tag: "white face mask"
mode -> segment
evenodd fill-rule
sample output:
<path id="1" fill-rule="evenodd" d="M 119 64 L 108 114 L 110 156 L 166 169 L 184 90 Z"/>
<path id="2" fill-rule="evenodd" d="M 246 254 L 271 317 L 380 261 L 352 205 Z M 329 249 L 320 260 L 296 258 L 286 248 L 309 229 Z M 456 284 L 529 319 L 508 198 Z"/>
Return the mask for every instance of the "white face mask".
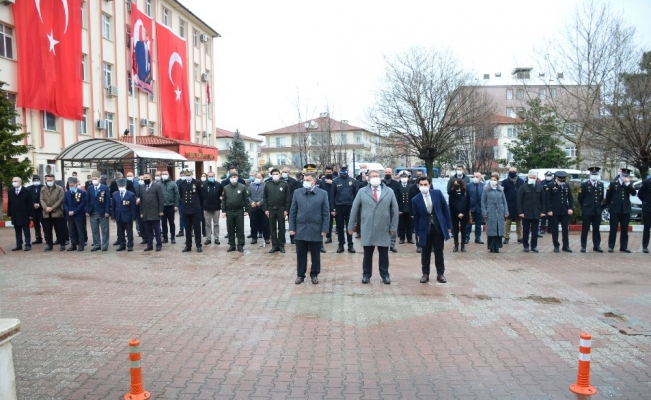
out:
<path id="1" fill-rule="evenodd" d="M 528 184 L 532 185 L 536 183 L 536 179 L 532 179 L 530 177 L 528 180 Z"/>
<path id="2" fill-rule="evenodd" d="M 303 185 L 304 188 L 309 190 L 310 189 L 313 187 L 312 182 L 309 182 L 305 181 L 304 180 Z"/>
<path id="3" fill-rule="evenodd" d="M 590 175 L 590 180 L 593 181 L 597 181 L 599 177 L 598 175 Z"/>
<path id="4" fill-rule="evenodd" d="M 119 192 L 122 194 L 125 194 L 126 192 L 126 188 L 119 188 Z"/>
<path id="5" fill-rule="evenodd" d="M 272 175 L 272 179 L 274 182 L 278 182 L 280 179 L 280 175 Z M 283 175 L 285 175 L 284 173 Z"/>
<path id="6" fill-rule="evenodd" d="M 287 179 L 289 175 L 288 173 L 283 172 L 282 175 L 283 179 Z"/>
<path id="7" fill-rule="evenodd" d="M 544 178 L 548 181 L 551 181 L 553 178 L 553 176 L 546 176 L 546 178 Z"/>
<path id="8" fill-rule="evenodd" d="M 457 176 L 461 177 L 463 174 L 463 170 L 457 170 L 456 173 Z"/>
<path id="9" fill-rule="evenodd" d="M 257 178 L 255 178 L 254 181 L 255 184 L 259 184 L 261 183 L 261 179 Z"/>
<path id="10" fill-rule="evenodd" d="M 192 180 L 192 176 L 186 176 L 185 178 L 187 182 L 191 182 Z"/>
<path id="11" fill-rule="evenodd" d="M 420 192 L 424 194 L 429 192 L 429 187 L 427 186 L 419 186 L 419 188 Z"/>
<path id="12" fill-rule="evenodd" d="M 161 177 L 159 176 L 155 176 L 155 181 L 160 181 L 161 179 Z"/>
<path id="13" fill-rule="evenodd" d="M 161 175 L 161 179 L 163 180 L 167 180 L 169 179 L 169 175 Z"/>
<path id="14" fill-rule="evenodd" d="M 35 186 L 40 186 L 41 182 L 40 184 L 40 181 L 34 181 L 32 184 Z"/>
<path id="15" fill-rule="evenodd" d="M 234 178 L 230 178 L 230 180 L 231 184 L 233 184 L 234 185 L 238 183 L 238 179 L 236 177 Z"/>
<path id="16" fill-rule="evenodd" d="M 401 178 L 400 179 L 400 180 L 402 184 L 406 184 L 408 182 L 408 178 L 403 178 L 405 177 Z"/>
<path id="17" fill-rule="evenodd" d="M 142 179 L 138 181 L 140 185 L 144 185 L 144 179 L 143 181 Z"/>
<path id="18" fill-rule="evenodd" d="M 18 182 L 12 182 L 12 186 L 15 188 L 18 188 L 20 185 L 20 183 Z"/>
<path id="19" fill-rule="evenodd" d="M 204 182 L 208 179 L 205 177 L 201 177 L 201 181 Z"/>
<path id="20" fill-rule="evenodd" d="M 498 184 L 498 182 L 496 181 L 491 180 L 490 183 L 491 187 L 496 188 Z"/>
<path id="21" fill-rule="evenodd" d="M 48 187 L 52 187 L 54 186 L 54 182 L 50 181 L 47 181 L 46 184 Z"/>
<path id="22" fill-rule="evenodd" d="M 377 177 L 374 177 L 370 178 L 370 184 L 375 187 L 379 186 L 381 183 L 381 178 Z"/>
<path id="23" fill-rule="evenodd" d="M 479 178 L 475 178 L 477 177 L 473 178 L 473 183 L 478 184 L 480 182 Z"/>
<path id="24" fill-rule="evenodd" d="M 135 179 L 132 177 L 127 177 L 128 182 L 129 181 L 133 181 Z"/>
<path id="25" fill-rule="evenodd" d="M 97 186 L 99 183 L 100 182 L 96 179 L 93 179 L 92 182 L 93 185 Z"/>

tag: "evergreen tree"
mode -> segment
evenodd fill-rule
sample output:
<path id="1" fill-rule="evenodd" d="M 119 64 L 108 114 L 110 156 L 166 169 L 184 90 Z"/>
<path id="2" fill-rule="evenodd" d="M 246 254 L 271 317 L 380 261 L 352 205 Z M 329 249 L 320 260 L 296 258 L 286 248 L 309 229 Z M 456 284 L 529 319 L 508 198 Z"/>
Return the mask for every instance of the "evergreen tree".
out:
<path id="1" fill-rule="evenodd" d="M 25 154 L 32 150 L 32 146 L 24 145 L 23 141 L 27 137 L 28 133 L 16 133 L 21 130 L 22 126 L 15 121 L 18 115 L 15 108 L 15 104 L 8 98 L 7 94 L 3 89 L 6 83 L 0 81 L 0 193 L 4 187 L 10 187 L 12 178 L 18 176 L 24 181 L 28 181 L 31 177 L 32 173 L 32 168 L 31 161 L 26 157 L 21 161 L 18 160 L 18 156 Z"/>
<path id="2" fill-rule="evenodd" d="M 249 161 L 249 153 L 246 151 L 245 144 L 240 135 L 239 130 L 236 130 L 225 160 L 222 166 L 228 169 L 235 167 L 242 176 L 248 176 L 248 174 L 251 170 L 252 165 Z"/>
<path id="3" fill-rule="evenodd" d="M 521 171 L 526 172 L 531 169 L 544 168 L 566 168 L 570 166 L 571 162 L 562 148 L 561 131 L 562 124 L 551 107 L 542 104 L 538 98 L 528 102 L 528 109 L 520 114 L 521 123 L 516 124 L 517 136 L 507 147 L 514 157 L 511 165 L 516 167 Z"/>

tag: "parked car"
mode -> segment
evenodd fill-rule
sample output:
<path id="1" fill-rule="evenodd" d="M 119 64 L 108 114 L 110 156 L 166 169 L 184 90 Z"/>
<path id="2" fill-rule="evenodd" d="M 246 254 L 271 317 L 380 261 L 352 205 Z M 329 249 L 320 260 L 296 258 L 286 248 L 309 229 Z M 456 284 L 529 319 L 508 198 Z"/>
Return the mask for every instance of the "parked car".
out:
<path id="1" fill-rule="evenodd" d="M 642 216 L 642 202 L 636 195 L 630 196 L 631 206 L 631 214 L 630 221 L 640 221 Z M 610 213 L 608 207 L 604 207 L 602 213 L 602 221 L 606 222 L 610 222 Z M 632 184 L 635 188 L 637 192 L 641 188 L 642 181 L 638 181 Z M 611 181 L 601 180 L 599 181 L 603 183 L 605 189 L 607 189 Z M 606 190 L 604 190 L 604 199 L 606 194 Z"/>

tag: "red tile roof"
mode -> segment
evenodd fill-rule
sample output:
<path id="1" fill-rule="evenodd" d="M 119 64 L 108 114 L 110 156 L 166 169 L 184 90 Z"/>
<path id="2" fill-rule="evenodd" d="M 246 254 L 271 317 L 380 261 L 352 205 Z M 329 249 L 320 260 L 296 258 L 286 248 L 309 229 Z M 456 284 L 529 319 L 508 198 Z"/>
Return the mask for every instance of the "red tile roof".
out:
<path id="1" fill-rule="evenodd" d="M 183 145 L 199 147 L 203 148 L 216 149 L 216 147 L 212 146 L 205 145 L 182 140 L 167 138 L 160 136 L 149 135 L 149 136 L 136 136 L 136 142 L 138 145 L 153 146 L 166 146 Z M 133 143 L 133 136 L 123 136 L 117 139 L 119 141 L 129 143 Z"/>
<path id="2" fill-rule="evenodd" d="M 492 123 L 499 124 L 515 124 L 524 122 L 522 120 L 518 118 L 514 118 L 495 114 L 495 115 L 492 116 L 491 121 Z"/>
<path id="3" fill-rule="evenodd" d="M 234 138 L 234 132 L 219 128 L 216 128 L 215 131 L 216 131 L 215 136 L 216 139 L 223 138 Z M 240 137 L 244 140 L 263 142 L 263 140 L 259 138 L 252 137 L 240 134 Z"/>
<path id="4" fill-rule="evenodd" d="M 338 132 L 347 131 L 364 131 L 371 132 L 366 129 L 354 126 L 347 123 L 335 120 L 329 117 L 321 117 L 278 129 L 271 131 L 258 134 L 261 135 L 286 134 L 290 134 L 302 132 L 324 132 L 328 127 L 330 131 Z M 316 127 L 305 128 L 305 123 L 311 123 L 316 125 Z"/>

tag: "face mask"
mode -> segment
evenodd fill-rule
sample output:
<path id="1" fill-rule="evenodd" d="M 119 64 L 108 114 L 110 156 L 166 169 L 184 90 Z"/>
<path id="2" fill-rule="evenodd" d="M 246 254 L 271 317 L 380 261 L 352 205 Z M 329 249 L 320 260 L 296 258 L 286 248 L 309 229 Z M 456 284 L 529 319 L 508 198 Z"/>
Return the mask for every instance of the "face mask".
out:
<path id="1" fill-rule="evenodd" d="M 528 180 L 528 184 L 533 185 L 536 183 L 536 179 L 533 179 L 529 178 Z"/>
<path id="2" fill-rule="evenodd" d="M 33 184 L 35 186 L 40 186 L 41 182 L 40 184 L 40 181 L 33 181 L 32 185 Z"/>
<path id="3" fill-rule="evenodd" d="M 161 179 L 166 181 L 167 180 L 169 179 L 169 175 L 161 175 Z"/>
<path id="4" fill-rule="evenodd" d="M 119 188 L 119 192 L 122 194 L 125 194 L 126 190 L 126 188 L 121 188 L 123 187 Z"/>
<path id="5" fill-rule="evenodd" d="M 427 186 L 419 186 L 419 188 L 420 192 L 424 194 L 429 192 L 429 187 Z"/>
<path id="6" fill-rule="evenodd" d="M 463 170 L 456 170 L 456 175 L 460 177 L 463 175 Z"/>
<path id="7" fill-rule="evenodd" d="M 231 185 L 232 184 L 234 185 L 238 183 L 238 179 L 236 178 L 230 178 Z"/>
<path id="8" fill-rule="evenodd" d="M 510 178 L 516 178 L 517 176 L 517 172 L 509 172 L 509 174 L 508 174 Z"/>
<path id="9" fill-rule="evenodd" d="M 140 185 L 146 184 L 145 183 L 145 181 L 141 179 L 141 180 L 138 181 Z"/>
<path id="10" fill-rule="evenodd" d="M 272 179 L 274 182 L 278 182 L 280 179 L 280 175 L 272 175 Z"/>
<path id="11" fill-rule="evenodd" d="M 20 185 L 20 183 L 18 182 L 12 182 L 12 186 L 15 188 L 18 188 Z"/>
<path id="12" fill-rule="evenodd" d="M 496 188 L 498 183 L 496 182 L 498 181 L 495 181 L 491 180 L 490 183 L 491 187 Z"/>
<path id="13" fill-rule="evenodd" d="M 261 179 L 257 178 L 255 178 L 254 181 L 255 184 L 259 184 L 261 183 Z"/>
<path id="14" fill-rule="evenodd" d="M 69 191 L 73 193 L 75 193 L 77 191 L 77 187 L 69 187 Z"/>
<path id="15" fill-rule="evenodd" d="M 390 174 L 385 174 L 384 177 L 385 180 L 390 180 L 392 179 L 392 175 Z"/>
<path id="16" fill-rule="evenodd" d="M 133 181 L 135 179 L 132 177 L 127 177 L 128 182 L 129 181 Z"/>
<path id="17" fill-rule="evenodd" d="M 254 182 L 255 181 L 255 177 L 254 176 L 250 176 L 249 178 L 250 182 Z"/>
<path id="18" fill-rule="evenodd" d="M 49 187 L 53 187 L 54 186 L 54 182 L 49 181 L 47 183 L 46 181 L 46 185 Z"/>
<path id="19" fill-rule="evenodd" d="M 213 183 L 215 182 L 215 178 L 213 177 L 208 177 L 208 182 Z"/>
<path id="20" fill-rule="evenodd" d="M 340 176 L 342 179 L 346 179 L 348 177 L 348 173 L 340 172 Z"/>
<path id="21" fill-rule="evenodd" d="M 547 176 L 544 178 L 548 181 L 551 181 L 553 177 L 551 176 Z"/>
<path id="22" fill-rule="evenodd" d="M 95 180 L 92 180 L 92 184 L 96 186 L 100 183 L 99 182 L 97 179 L 93 179 Z"/>
<path id="23" fill-rule="evenodd" d="M 285 179 L 287 179 L 289 176 L 289 174 L 284 172 L 282 174 L 282 178 Z"/>
<path id="24" fill-rule="evenodd" d="M 151 179 L 144 179 L 144 184 L 149 185 L 151 184 Z"/>
<path id="25" fill-rule="evenodd" d="M 400 180 L 402 184 L 406 184 L 408 182 L 408 178 L 401 178 Z"/>
<path id="26" fill-rule="evenodd" d="M 303 187 L 308 190 L 312 188 L 312 183 L 310 182 L 305 181 L 304 183 L 303 181 Z"/>
<path id="27" fill-rule="evenodd" d="M 473 183 L 478 184 L 480 182 L 479 178 L 473 178 Z"/>
<path id="28" fill-rule="evenodd" d="M 333 179 L 333 175 L 331 174 L 326 174 L 325 176 L 325 180 L 326 179 L 332 180 Z"/>
<path id="29" fill-rule="evenodd" d="M 560 180 L 557 181 L 559 185 L 564 185 L 565 182 Z"/>
<path id="30" fill-rule="evenodd" d="M 379 186 L 381 183 L 381 179 L 378 177 L 374 177 L 370 178 L 370 184 L 375 187 Z"/>
<path id="31" fill-rule="evenodd" d="M 159 176 L 155 176 L 155 180 L 158 181 L 162 180 L 161 179 L 161 177 Z"/>
<path id="32" fill-rule="evenodd" d="M 595 181 L 599 180 L 598 179 L 598 175 L 590 175 L 590 180 Z"/>
<path id="33" fill-rule="evenodd" d="M 187 182 L 191 182 L 192 181 L 192 177 L 190 176 L 189 176 L 185 177 L 185 178 Z"/>
<path id="34" fill-rule="evenodd" d="M 208 179 L 205 177 L 201 177 L 201 181 L 204 182 Z"/>

